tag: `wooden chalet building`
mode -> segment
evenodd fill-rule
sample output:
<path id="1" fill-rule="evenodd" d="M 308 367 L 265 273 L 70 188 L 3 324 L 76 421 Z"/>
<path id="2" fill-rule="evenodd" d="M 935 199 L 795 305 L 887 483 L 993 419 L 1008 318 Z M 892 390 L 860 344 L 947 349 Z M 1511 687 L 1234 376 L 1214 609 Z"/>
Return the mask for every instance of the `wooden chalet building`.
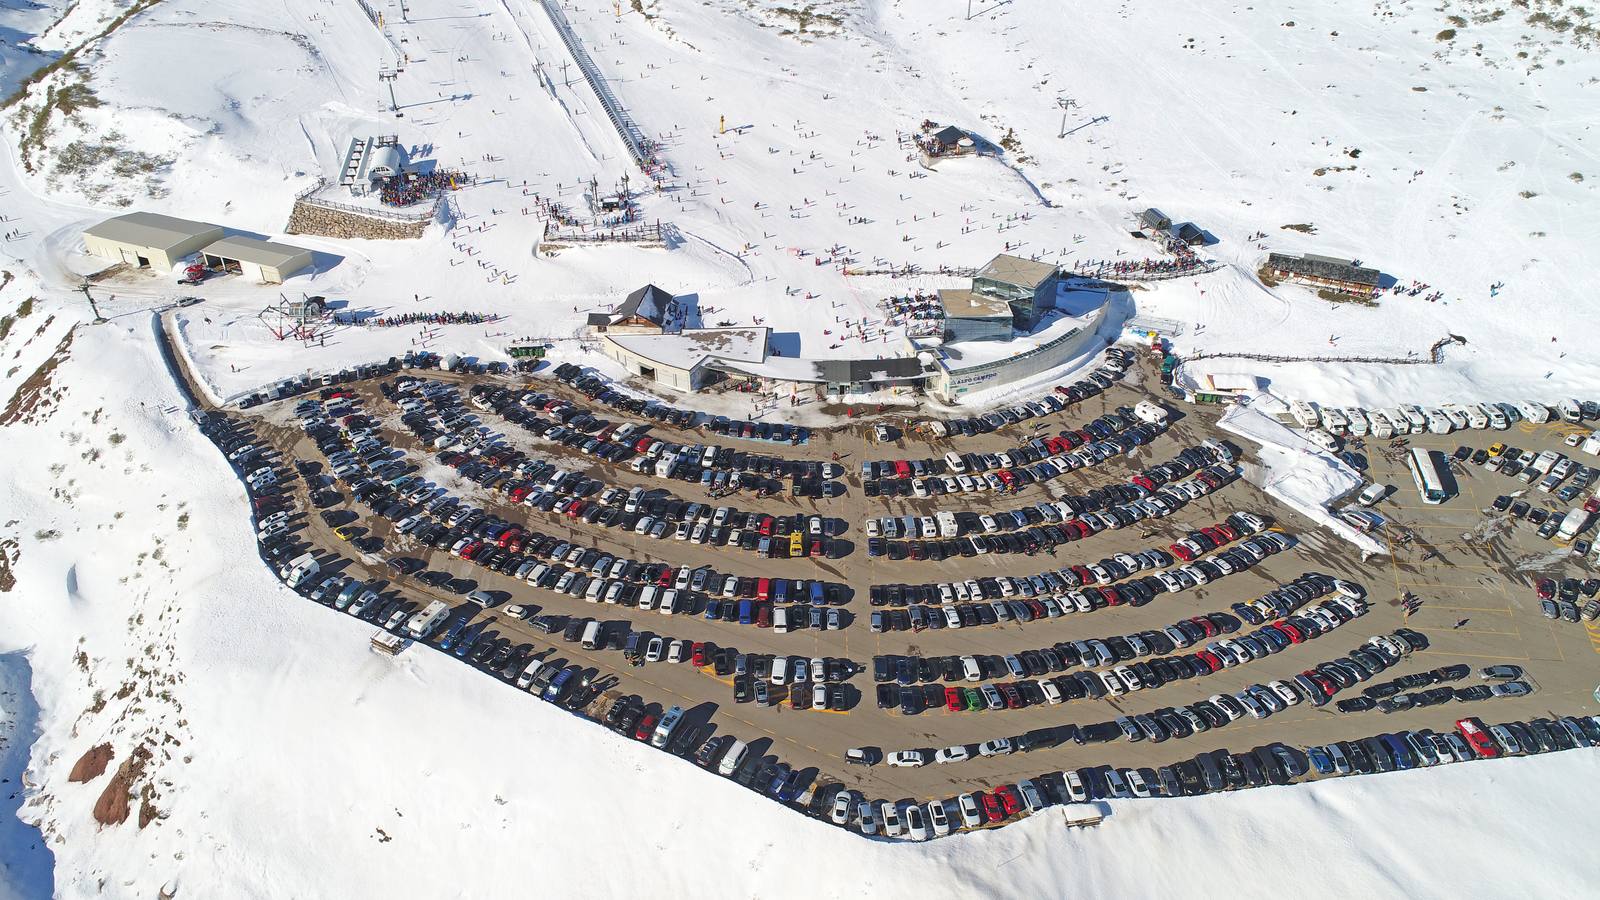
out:
<path id="1" fill-rule="evenodd" d="M 1298 256 L 1280 253 L 1270 253 L 1265 269 L 1270 275 L 1281 280 L 1291 281 L 1358 296 L 1372 296 L 1378 288 L 1381 273 L 1377 270 L 1360 266 L 1353 261 L 1311 254 Z"/>

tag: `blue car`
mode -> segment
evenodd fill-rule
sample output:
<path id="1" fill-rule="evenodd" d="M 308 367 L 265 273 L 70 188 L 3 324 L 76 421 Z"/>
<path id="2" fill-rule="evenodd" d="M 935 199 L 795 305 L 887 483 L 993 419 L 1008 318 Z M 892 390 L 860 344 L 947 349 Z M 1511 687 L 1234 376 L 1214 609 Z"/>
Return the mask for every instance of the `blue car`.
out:
<path id="1" fill-rule="evenodd" d="M 768 796 L 778 797 L 786 782 L 792 776 L 790 767 L 784 763 L 778 763 L 771 781 L 764 791 Z"/>
<path id="2" fill-rule="evenodd" d="M 573 668 L 567 668 L 559 672 L 543 692 L 542 699 L 547 701 L 554 702 L 562 696 L 571 680 L 573 675 Z"/>
<path id="3" fill-rule="evenodd" d="M 753 619 L 753 605 L 751 601 L 747 599 L 739 601 L 738 609 L 739 615 L 739 623 L 743 625 L 748 625 L 752 623 Z"/>
<path id="4" fill-rule="evenodd" d="M 716 621 L 721 617 L 722 611 L 722 602 L 719 600 L 709 600 L 706 605 L 704 616 L 705 620 L 712 621 Z"/>

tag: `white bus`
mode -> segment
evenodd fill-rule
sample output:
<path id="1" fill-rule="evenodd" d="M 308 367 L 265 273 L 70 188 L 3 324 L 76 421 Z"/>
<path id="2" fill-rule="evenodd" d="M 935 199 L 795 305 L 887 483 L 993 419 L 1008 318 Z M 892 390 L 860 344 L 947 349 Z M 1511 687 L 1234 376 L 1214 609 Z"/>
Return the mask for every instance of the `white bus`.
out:
<path id="1" fill-rule="evenodd" d="M 1424 503 L 1439 504 L 1448 499 L 1453 493 L 1446 488 L 1445 474 L 1437 453 L 1421 448 L 1413 448 L 1408 457 L 1408 466 Z"/>

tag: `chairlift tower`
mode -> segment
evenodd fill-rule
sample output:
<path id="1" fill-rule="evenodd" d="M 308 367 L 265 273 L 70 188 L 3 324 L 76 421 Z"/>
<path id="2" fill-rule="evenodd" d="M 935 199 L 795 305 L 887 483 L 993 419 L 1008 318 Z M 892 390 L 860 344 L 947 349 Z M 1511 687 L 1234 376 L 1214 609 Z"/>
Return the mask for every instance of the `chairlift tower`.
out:
<path id="1" fill-rule="evenodd" d="M 397 70 L 386 68 L 381 68 L 378 74 L 379 79 L 387 84 L 389 94 L 391 101 L 391 110 L 397 118 L 403 118 L 404 113 L 400 111 L 394 92 L 394 83 L 398 76 Z"/>
<path id="2" fill-rule="evenodd" d="M 94 314 L 94 324 L 102 324 L 108 321 L 100 312 L 97 307 L 95 299 L 90 291 L 90 283 L 87 277 L 84 277 L 80 285 L 80 289 L 85 296 Z"/>

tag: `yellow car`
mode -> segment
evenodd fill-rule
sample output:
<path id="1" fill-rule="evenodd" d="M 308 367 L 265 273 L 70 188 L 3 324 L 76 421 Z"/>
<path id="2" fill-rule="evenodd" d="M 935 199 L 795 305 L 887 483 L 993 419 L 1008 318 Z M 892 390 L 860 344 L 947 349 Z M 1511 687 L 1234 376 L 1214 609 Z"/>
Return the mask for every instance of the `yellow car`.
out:
<path id="1" fill-rule="evenodd" d="M 1507 447 L 1503 442 L 1497 442 L 1487 447 L 1487 452 L 1490 457 L 1499 457 L 1506 451 Z"/>
<path id="2" fill-rule="evenodd" d="M 349 541 L 357 532 L 352 526 L 340 526 L 333 529 L 335 534 L 342 540 Z"/>

